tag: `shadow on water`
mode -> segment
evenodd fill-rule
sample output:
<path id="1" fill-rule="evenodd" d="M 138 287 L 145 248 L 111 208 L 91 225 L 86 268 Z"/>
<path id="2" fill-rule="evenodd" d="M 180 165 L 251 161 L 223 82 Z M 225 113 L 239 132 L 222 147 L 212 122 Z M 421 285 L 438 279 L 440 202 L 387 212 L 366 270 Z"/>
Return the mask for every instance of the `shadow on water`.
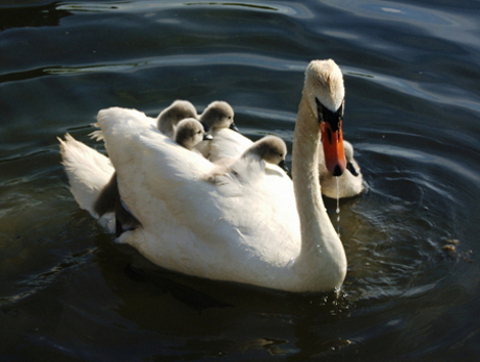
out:
<path id="1" fill-rule="evenodd" d="M 166 271 L 151 264 L 135 252 L 125 249 L 129 255 L 130 263 L 123 270 L 123 278 L 119 278 L 110 265 L 104 264 L 111 256 L 111 245 L 96 254 L 104 279 L 123 302 L 115 310 L 125 319 L 133 322 L 143 331 L 154 331 L 166 338 L 181 338 L 187 342 L 182 348 L 170 346 L 185 358 L 213 358 L 239 353 L 254 357 L 266 356 L 289 356 L 296 360 L 302 360 L 307 352 L 301 352 L 307 346 L 316 353 L 328 352 L 348 345 L 349 341 L 343 339 L 328 326 L 348 316 L 351 305 L 342 292 L 325 294 L 311 294 L 299 295 L 228 283 L 204 280 Z M 145 319 L 147 310 L 162 310 L 162 313 L 149 314 Z M 310 329 L 311 324 L 318 325 L 326 326 L 314 331 Z M 162 351 L 160 360 L 173 352 L 171 351 Z M 230 325 L 236 325 L 235 329 L 231 329 Z"/>
<path id="2" fill-rule="evenodd" d="M 0 32 L 7 29 L 27 27 L 29 28 L 34 27 L 57 26 L 62 18 L 73 15 L 70 11 L 56 9 L 61 2 L 57 2 L 46 5 L 36 6 L 27 6 L 5 7 L 0 8 Z"/>

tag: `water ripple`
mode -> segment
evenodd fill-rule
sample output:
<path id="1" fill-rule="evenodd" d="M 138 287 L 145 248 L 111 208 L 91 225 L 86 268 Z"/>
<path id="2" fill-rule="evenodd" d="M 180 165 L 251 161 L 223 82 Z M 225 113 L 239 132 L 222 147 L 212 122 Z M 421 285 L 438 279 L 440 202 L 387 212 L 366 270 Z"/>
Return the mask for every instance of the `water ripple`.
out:
<path id="1" fill-rule="evenodd" d="M 296 61 L 246 53 L 216 53 L 214 54 L 192 54 L 165 56 L 131 60 L 127 62 L 116 63 L 98 64 L 74 67 L 75 66 L 47 67 L 39 70 L 31 71 L 27 71 L 16 76 L 9 74 L 3 76 L 6 78 L 27 79 L 47 74 L 58 75 L 98 73 L 104 72 L 119 73 L 140 70 L 147 70 L 152 68 L 173 67 L 200 67 L 223 66 L 227 65 L 231 66 L 248 67 L 284 72 L 295 72 L 302 73 L 308 63 L 306 62 Z"/>
<path id="2" fill-rule="evenodd" d="M 181 5 L 191 8 L 202 7 L 208 7 L 214 9 L 230 8 L 233 10 L 243 9 L 255 12 L 276 12 L 290 16 L 300 18 L 312 18 L 313 16 L 310 10 L 305 6 L 301 4 L 291 4 L 276 2 L 260 2 L 250 1 L 226 2 L 204 1 L 186 2 Z M 178 4 L 146 1 L 120 1 L 104 4 L 94 4 L 90 3 L 76 4 L 60 4 L 56 9 L 72 12 L 126 12 L 130 13 L 135 12 L 146 12 L 150 13 L 156 11 L 164 11 L 170 9 L 179 9 Z"/>

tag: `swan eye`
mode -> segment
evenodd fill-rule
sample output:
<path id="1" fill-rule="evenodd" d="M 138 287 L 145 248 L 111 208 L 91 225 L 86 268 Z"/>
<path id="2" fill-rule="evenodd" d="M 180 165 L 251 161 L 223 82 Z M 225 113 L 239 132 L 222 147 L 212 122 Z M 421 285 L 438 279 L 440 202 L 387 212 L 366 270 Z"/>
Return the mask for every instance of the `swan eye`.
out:
<path id="1" fill-rule="evenodd" d="M 318 121 L 319 123 L 323 122 L 327 122 L 331 128 L 334 132 L 338 130 L 340 121 L 342 117 L 343 111 L 343 102 L 337 111 L 333 112 L 327 108 L 315 97 L 316 105 L 317 105 Z"/>

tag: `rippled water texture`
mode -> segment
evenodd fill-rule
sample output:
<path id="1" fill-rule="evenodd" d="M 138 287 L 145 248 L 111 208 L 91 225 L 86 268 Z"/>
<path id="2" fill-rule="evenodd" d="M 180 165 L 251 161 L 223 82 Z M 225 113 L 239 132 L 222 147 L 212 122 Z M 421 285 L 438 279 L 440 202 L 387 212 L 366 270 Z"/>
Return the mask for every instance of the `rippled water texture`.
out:
<path id="1" fill-rule="evenodd" d="M 6 0 L 0 6 L 0 283 L 0 361 L 209 361 L 214 358 L 229 361 L 478 361 L 480 336 L 479 264 L 480 104 L 480 37 L 478 1 L 414 1 L 190 2 L 128 1 L 62 2 Z M 349 261 L 348 276 L 339 295 L 294 295 L 176 275 L 150 264 L 129 246 L 120 245 L 75 204 L 60 162 L 57 137 L 67 133 L 101 151 L 103 146 L 88 138 L 98 109 L 114 105 L 137 108 L 153 116 L 177 98 L 190 99 L 200 111 L 216 98 L 228 101 L 235 108 L 236 122 L 242 133 L 255 140 L 271 132 L 291 143 L 305 67 L 311 59 L 332 58 L 343 68 L 346 90 L 345 137 L 353 144 L 368 188 L 361 196 L 340 201 L 340 222 L 336 224 L 336 200 L 325 200 L 335 227 L 339 228 Z"/>

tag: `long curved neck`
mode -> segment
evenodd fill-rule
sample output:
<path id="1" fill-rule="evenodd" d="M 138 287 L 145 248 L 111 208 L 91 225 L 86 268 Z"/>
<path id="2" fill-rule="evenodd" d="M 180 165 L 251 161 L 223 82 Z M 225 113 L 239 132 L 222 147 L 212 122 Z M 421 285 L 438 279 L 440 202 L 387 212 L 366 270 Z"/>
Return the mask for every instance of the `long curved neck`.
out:
<path id="1" fill-rule="evenodd" d="M 324 207 L 323 201 L 321 197 L 318 168 L 318 154 L 317 150 L 320 139 L 318 122 L 314 121 L 315 116 L 313 112 L 310 108 L 306 97 L 302 97 L 299 108 L 295 127 L 292 158 L 292 172 L 294 187 L 299 214 L 302 221 L 309 218 L 312 213 L 316 213 Z M 302 226 L 302 240 L 306 234 L 312 235 Z M 302 242 L 302 247 L 309 246 Z"/>
<path id="2" fill-rule="evenodd" d="M 343 246 L 334 228 L 326 211 L 321 194 L 318 169 L 318 145 L 320 141 L 319 124 L 306 96 L 303 95 L 299 107 L 294 135 L 292 162 L 292 172 L 295 195 L 301 228 L 302 246 L 297 265 L 301 268 L 308 268 L 315 282 L 324 285 L 323 289 L 332 289 L 340 286 L 346 274 L 346 258 Z M 320 276 L 315 280 L 315 270 Z"/>

